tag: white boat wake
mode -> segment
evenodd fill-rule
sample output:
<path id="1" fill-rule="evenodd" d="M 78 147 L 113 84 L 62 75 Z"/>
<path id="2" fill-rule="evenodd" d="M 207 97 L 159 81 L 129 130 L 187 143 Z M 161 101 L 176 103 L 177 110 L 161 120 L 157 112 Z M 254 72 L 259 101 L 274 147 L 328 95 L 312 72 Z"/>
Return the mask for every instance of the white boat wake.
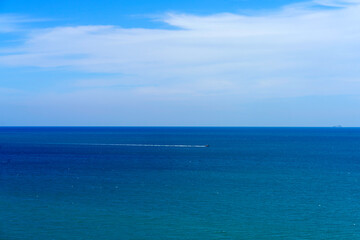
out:
<path id="1" fill-rule="evenodd" d="M 209 145 L 186 145 L 176 144 L 172 145 L 166 144 L 125 144 L 109 143 L 105 144 L 101 143 L 49 143 L 49 144 L 68 145 L 76 145 L 95 146 L 120 146 L 139 147 L 165 147 L 184 148 L 200 148 L 209 147 Z"/>

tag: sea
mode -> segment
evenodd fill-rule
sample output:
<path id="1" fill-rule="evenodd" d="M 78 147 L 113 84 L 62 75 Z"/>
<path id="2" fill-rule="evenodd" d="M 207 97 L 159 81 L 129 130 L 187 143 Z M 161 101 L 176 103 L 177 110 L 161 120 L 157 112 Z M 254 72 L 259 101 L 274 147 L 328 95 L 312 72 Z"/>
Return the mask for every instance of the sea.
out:
<path id="1" fill-rule="evenodd" d="M 205 127 L 0 127 L 0 240 L 121 240 L 202 239 L 209 240 L 222 239 L 257 240 L 280 239 L 289 240 L 320 239 L 360 239 L 360 128 L 289 128 Z"/>

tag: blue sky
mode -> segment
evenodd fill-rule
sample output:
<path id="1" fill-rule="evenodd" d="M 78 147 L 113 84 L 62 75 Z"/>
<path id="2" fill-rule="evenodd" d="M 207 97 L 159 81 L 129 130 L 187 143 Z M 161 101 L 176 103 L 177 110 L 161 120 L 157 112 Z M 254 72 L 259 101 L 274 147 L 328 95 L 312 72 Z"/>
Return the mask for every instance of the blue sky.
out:
<path id="1" fill-rule="evenodd" d="M 360 0 L 275 1 L 266 0 L 256 1 L 245 0 L 203 1 L 148 1 L 142 0 L 126 1 L 104 0 L 72 1 L 2 0 L 0 7 L 0 126 L 195 126 L 331 126 L 340 124 L 344 126 L 360 126 L 360 11 Z"/>

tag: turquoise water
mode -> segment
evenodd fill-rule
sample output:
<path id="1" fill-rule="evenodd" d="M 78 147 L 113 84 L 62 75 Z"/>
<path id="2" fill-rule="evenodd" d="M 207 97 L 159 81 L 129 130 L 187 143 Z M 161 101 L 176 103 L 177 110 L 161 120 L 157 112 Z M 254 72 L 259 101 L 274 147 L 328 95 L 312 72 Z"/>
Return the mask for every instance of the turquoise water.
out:
<path id="1" fill-rule="evenodd" d="M 277 239 L 360 239 L 360 129 L 356 128 L 0 128 L 0 240 L 28 239 L 32 240 L 69 239 Z M 207 144 L 211 147 L 201 147 Z"/>

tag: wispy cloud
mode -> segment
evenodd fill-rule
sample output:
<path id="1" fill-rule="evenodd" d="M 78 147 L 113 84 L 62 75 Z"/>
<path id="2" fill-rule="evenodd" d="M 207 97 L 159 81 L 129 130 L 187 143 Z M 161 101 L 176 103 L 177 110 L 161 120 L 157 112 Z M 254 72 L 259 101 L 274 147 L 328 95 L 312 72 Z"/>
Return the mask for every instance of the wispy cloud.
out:
<path id="1" fill-rule="evenodd" d="M 40 19 L 30 18 L 22 15 L 12 14 L 0 14 L 0 33 L 5 33 L 16 32 L 24 29 L 21 27 L 26 23 L 30 23 L 44 21 L 49 21 L 46 19 Z"/>
<path id="2" fill-rule="evenodd" d="M 352 4 L 357 4 L 360 2 L 357 0 L 315 0 L 314 3 L 315 4 L 326 6 L 335 7 L 345 7 Z"/>
<path id="3" fill-rule="evenodd" d="M 19 16 L 9 15 L 0 15 L 0 33 L 6 33 L 14 31 L 17 29 L 17 25 L 15 25 L 21 21 L 21 19 Z"/>
<path id="4" fill-rule="evenodd" d="M 281 10 L 259 15 L 248 16 L 226 13 L 207 16 L 200 16 L 184 14 L 166 14 L 161 20 L 177 29 L 158 29 L 124 28 L 116 26 L 92 26 L 58 27 L 34 30 L 30 32 L 26 41 L 15 49 L 1 49 L 8 52 L 0 57 L 0 65 L 15 67 L 27 66 L 43 68 L 59 68 L 78 71 L 104 73 L 118 73 L 129 75 L 136 85 L 140 83 L 145 85 L 136 89 L 143 94 L 216 94 L 237 94 L 245 97 L 298 96 L 313 94 L 349 94 L 358 92 L 360 87 L 356 79 L 360 79 L 360 2 L 353 0 L 319 0 L 285 7 Z M 314 8 L 314 6 L 327 6 L 332 8 Z M 96 79 L 90 83 L 96 87 Z"/>

